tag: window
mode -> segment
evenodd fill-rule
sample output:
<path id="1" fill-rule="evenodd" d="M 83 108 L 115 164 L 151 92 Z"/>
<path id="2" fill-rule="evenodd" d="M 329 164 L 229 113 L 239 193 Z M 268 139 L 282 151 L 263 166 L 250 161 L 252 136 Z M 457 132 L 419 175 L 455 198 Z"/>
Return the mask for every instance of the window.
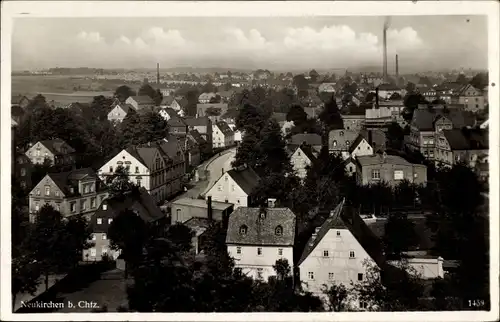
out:
<path id="1" fill-rule="evenodd" d="M 380 170 L 376 169 L 374 170 L 372 170 L 372 179 L 377 180 L 381 179 L 380 178 Z"/>
<path id="2" fill-rule="evenodd" d="M 263 268 L 257 268 L 257 277 L 258 279 L 262 279 L 263 277 Z"/>
<path id="3" fill-rule="evenodd" d="M 113 173 L 113 168 L 111 165 L 109 168 L 109 172 L 112 173 Z"/>
<path id="4" fill-rule="evenodd" d="M 135 168 L 135 173 L 139 173 L 139 168 L 137 165 Z"/>
<path id="5" fill-rule="evenodd" d="M 228 181 L 228 176 L 226 174 L 225 179 L 225 181 Z"/>
<path id="6" fill-rule="evenodd" d="M 110 225 L 112 223 L 113 219 L 112 218 L 108 218 L 108 225 Z"/>
<path id="7" fill-rule="evenodd" d="M 93 197 L 91 199 L 91 208 L 95 208 L 96 206 L 96 199 L 97 198 Z"/>
<path id="8" fill-rule="evenodd" d="M 40 196 L 40 189 L 37 189 L 36 191 L 36 195 Z"/>
<path id="9" fill-rule="evenodd" d="M 333 141 L 333 147 L 336 147 L 337 145 L 337 141 Z"/>
<path id="10" fill-rule="evenodd" d="M 26 169 L 25 168 L 21 168 L 20 174 L 21 176 L 25 176 L 26 174 Z"/>
<path id="11" fill-rule="evenodd" d="M 70 205 L 70 210 L 71 212 L 75 212 L 76 210 L 76 202 L 71 202 Z"/>
<path id="12" fill-rule="evenodd" d="M 103 233 L 102 236 L 102 240 L 106 240 L 107 238 L 107 237 L 106 233 Z"/>
<path id="13" fill-rule="evenodd" d="M 95 248 L 91 248 L 90 256 L 92 257 L 96 257 L 96 249 Z"/>
<path id="14" fill-rule="evenodd" d="M 59 191 L 56 190 L 55 192 L 55 196 L 58 197 L 59 197 Z"/>
<path id="15" fill-rule="evenodd" d="M 281 226 L 277 226 L 275 229 L 275 234 L 278 236 L 282 236 L 283 234 L 283 228 Z"/>
<path id="16" fill-rule="evenodd" d="M 247 233 L 247 227 L 248 226 L 244 225 L 240 227 L 239 231 L 241 235 L 246 235 Z"/>
<path id="17" fill-rule="evenodd" d="M 97 218 L 97 223 L 98 225 L 102 224 L 102 218 Z"/>
<path id="18" fill-rule="evenodd" d="M 363 274 L 362 273 L 358 273 L 358 281 L 362 281 L 363 279 Z"/>
<path id="19" fill-rule="evenodd" d="M 334 278 L 334 273 L 332 272 L 331 271 L 328 275 L 329 280 L 333 280 Z"/>
<path id="20" fill-rule="evenodd" d="M 237 247 L 237 251 L 236 249 L 237 254 L 241 254 L 241 247 Z"/>
<path id="21" fill-rule="evenodd" d="M 45 196 L 50 196 L 50 186 L 45 186 Z"/>
<path id="22" fill-rule="evenodd" d="M 349 166 L 349 172 L 353 172 L 353 167 L 351 166 Z"/>
<path id="23" fill-rule="evenodd" d="M 219 184 L 218 187 L 218 191 L 222 191 L 222 185 Z"/>
<path id="24" fill-rule="evenodd" d="M 355 252 L 354 251 L 350 251 L 349 257 L 351 258 L 355 258 Z"/>
<path id="25" fill-rule="evenodd" d="M 340 231 L 337 231 L 336 234 L 338 236 L 342 235 L 341 234 Z"/>
<path id="26" fill-rule="evenodd" d="M 284 249 L 280 248 L 278 250 L 278 255 L 281 256 L 283 255 L 283 250 Z"/>
<path id="27" fill-rule="evenodd" d="M 346 144 L 348 147 L 350 143 L 347 139 Z"/>
<path id="28" fill-rule="evenodd" d="M 235 191 L 235 185 L 233 183 L 232 187 L 232 191 Z"/>
<path id="29" fill-rule="evenodd" d="M 39 207 L 40 208 L 38 201 L 35 205 L 35 211 L 39 211 Z"/>
<path id="30" fill-rule="evenodd" d="M 95 241 L 96 239 L 96 234 L 92 234 L 92 240 Z"/>
<path id="31" fill-rule="evenodd" d="M 105 254 L 107 254 L 107 250 L 108 250 L 106 246 L 103 246 L 102 248 L 102 252 L 103 256 Z"/>
<path id="32" fill-rule="evenodd" d="M 323 253 L 323 257 L 329 257 L 329 251 L 328 250 L 324 250 Z"/>
<path id="33" fill-rule="evenodd" d="M 363 309 L 367 309 L 368 307 L 368 306 L 367 302 L 361 301 L 360 302 L 360 308 Z"/>
<path id="34" fill-rule="evenodd" d="M 308 277 L 310 280 L 314 280 L 314 272 L 308 272 Z"/>
<path id="35" fill-rule="evenodd" d="M 403 180 L 404 178 L 404 174 L 403 170 L 395 170 L 394 173 L 394 180 Z"/>
<path id="36" fill-rule="evenodd" d="M 140 186 L 141 186 L 141 179 L 136 179 L 137 185 Z"/>
<path id="37" fill-rule="evenodd" d="M 81 200 L 80 204 L 81 202 L 81 210 L 86 210 L 86 200 Z"/>
<path id="38" fill-rule="evenodd" d="M 414 173 L 414 178 L 418 178 L 418 173 Z"/>
<path id="39" fill-rule="evenodd" d="M 257 255 L 261 256 L 262 254 L 262 248 L 258 247 L 260 248 L 257 248 Z"/>

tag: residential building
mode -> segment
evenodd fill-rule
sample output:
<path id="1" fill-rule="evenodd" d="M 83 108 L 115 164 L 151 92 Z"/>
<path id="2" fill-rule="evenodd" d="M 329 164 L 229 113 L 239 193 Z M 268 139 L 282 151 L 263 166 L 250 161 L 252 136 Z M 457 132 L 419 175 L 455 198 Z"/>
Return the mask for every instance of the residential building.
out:
<path id="1" fill-rule="evenodd" d="M 470 111 L 475 112 L 479 111 L 484 110 L 487 104 L 487 100 L 484 95 L 482 90 L 476 88 L 469 84 L 467 84 L 461 88 L 452 96 L 451 101 L 452 103 L 461 105 L 465 111 Z"/>
<path id="2" fill-rule="evenodd" d="M 359 131 L 365 128 L 366 115 L 365 108 L 362 106 L 349 105 L 346 109 L 341 112 L 341 117 L 343 121 L 343 129 L 347 130 Z"/>
<path id="3" fill-rule="evenodd" d="M 113 250 L 110 246 L 108 235 L 108 230 L 115 218 L 122 212 L 126 210 L 132 211 L 138 215 L 146 223 L 150 225 L 164 226 L 165 222 L 165 216 L 156 204 L 153 199 L 143 187 L 136 191 L 129 193 L 123 198 L 109 198 L 104 201 L 90 219 L 90 228 L 92 232 L 90 240 L 93 244 L 91 248 L 83 250 L 83 261 L 101 261 L 105 255 L 116 261 L 122 250 Z"/>
<path id="4" fill-rule="evenodd" d="M 58 173 L 49 173 L 38 183 L 34 187 L 29 194 L 29 205 L 30 221 L 34 222 L 38 211 L 46 204 L 50 205 L 65 217 L 76 215 L 81 215 L 88 217 L 97 210 L 102 201 L 108 197 L 108 191 L 92 169 L 88 168 L 81 169 Z"/>
<path id="5" fill-rule="evenodd" d="M 190 164 L 194 166 L 196 166 L 201 163 L 201 153 L 208 153 L 210 152 L 206 150 L 208 145 L 204 138 L 201 135 L 197 130 L 190 130 L 188 134 L 188 138 L 196 145 L 200 153 L 200 155 L 198 163 L 196 165 L 196 161 L 193 156 L 190 156 Z"/>
<path id="6" fill-rule="evenodd" d="M 276 275 L 273 267 L 277 260 L 283 259 L 287 260 L 291 267 L 293 264 L 293 249 L 295 237 L 296 221 L 294 213 L 289 208 L 256 208 L 240 207 L 233 212 L 229 217 L 226 242 L 229 255 L 235 259 L 235 267 L 241 269 L 242 273 L 255 279 L 267 281 L 270 276 Z"/>
<path id="7" fill-rule="evenodd" d="M 167 121 L 168 121 L 172 118 L 177 118 L 182 116 L 180 115 L 184 113 L 182 113 L 177 111 L 171 108 L 167 108 L 161 107 L 158 111 L 158 113 L 161 117 Z"/>
<path id="8" fill-rule="evenodd" d="M 132 105 L 135 110 L 138 111 L 144 109 L 149 109 L 154 107 L 155 103 L 151 97 L 147 96 L 130 96 L 124 103 Z"/>
<path id="9" fill-rule="evenodd" d="M 130 104 L 118 104 L 109 112 L 107 117 L 109 121 L 121 123 L 124 119 L 129 113 L 135 113 L 135 111 L 134 107 Z"/>
<path id="10" fill-rule="evenodd" d="M 213 134 L 212 121 L 207 117 L 193 118 L 189 117 L 184 119 L 184 120 L 188 126 L 189 130 L 197 130 L 203 138 L 208 144 L 211 150 L 212 147 L 213 139 Z"/>
<path id="11" fill-rule="evenodd" d="M 212 133 L 213 131 L 213 148 L 215 148 L 230 147 L 234 145 L 234 133 L 232 129 L 230 128 L 226 122 L 220 121 L 221 122 L 214 123 Z"/>
<path id="12" fill-rule="evenodd" d="M 227 224 L 227 219 L 234 209 L 234 204 L 212 201 L 210 197 L 207 197 L 207 200 L 190 198 L 183 198 L 176 200 L 171 203 L 171 224 L 180 223 L 184 223 L 193 218 L 201 218 L 218 221 L 225 221 Z"/>
<path id="13" fill-rule="evenodd" d="M 322 140 L 321 136 L 315 133 L 300 133 L 292 136 L 288 139 L 287 144 L 288 148 L 292 150 L 293 150 L 297 147 L 303 145 L 308 145 L 312 147 L 315 151 L 320 152 L 322 145 Z"/>
<path id="14" fill-rule="evenodd" d="M 33 165 L 31 161 L 25 154 L 19 153 L 13 153 L 13 157 L 15 158 L 15 162 L 14 166 L 12 170 L 22 189 L 24 190 L 28 189 L 31 190 L 32 188 L 31 176 L 33 168 Z"/>
<path id="15" fill-rule="evenodd" d="M 18 106 L 22 108 L 24 110 L 29 105 L 30 101 L 26 96 L 22 95 L 12 95 L 11 100 L 11 106 Z"/>
<path id="16" fill-rule="evenodd" d="M 232 203 L 235 209 L 239 207 L 247 207 L 250 202 L 250 195 L 258 185 L 260 178 L 253 169 L 245 166 L 243 166 L 238 168 L 229 170 L 222 175 L 209 190 L 206 194 L 207 198 L 211 196 L 213 201 Z"/>
<path id="17" fill-rule="evenodd" d="M 229 107 L 227 103 L 206 103 L 202 104 L 197 104 L 197 117 L 207 117 L 214 123 L 220 121 L 223 115 L 227 112 Z"/>
<path id="18" fill-rule="evenodd" d="M 180 135 L 185 136 L 189 131 L 189 130 L 188 126 L 183 118 L 179 117 L 171 117 L 167 122 L 167 123 L 169 127 L 169 133 L 176 135 Z"/>
<path id="19" fill-rule="evenodd" d="M 335 93 L 336 90 L 335 89 L 336 83 L 323 83 L 319 85 L 318 90 L 319 93 L 324 92 L 331 93 Z"/>
<path id="20" fill-rule="evenodd" d="M 435 156 L 435 162 L 436 166 L 446 166 L 450 167 L 458 163 L 464 163 L 472 168 L 475 168 L 477 163 L 485 156 L 489 155 L 489 148 L 488 131 L 479 129 L 467 129 L 457 129 L 443 130 L 436 133 Z"/>
<path id="21" fill-rule="evenodd" d="M 211 100 L 216 97 L 217 94 L 212 92 L 210 93 L 203 93 L 199 95 L 198 102 L 202 104 L 205 104 L 210 103 Z"/>
<path id="22" fill-rule="evenodd" d="M 181 182 L 185 172 L 185 157 L 180 140 L 173 135 L 166 139 L 142 145 L 132 146 L 121 151 L 103 165 L 99 170 L 99 176 L 105 181 L 106 178 L 113 175 L 120 165 L 128 170 L 130 181 L 144 188 L 151 195 L 156 202 L 161 202 L 166 199 L 170 198 L 178 193 L 182 190 Z"/>
<path id="23" fill-rule="evenodd" d="M 393 116 L 393 112 L 390 107 L 377 105 L 378 104 L 373 104 L 372 107 L 365 110 L 365 128 L 370 130 L 374 130 L 378 129 L 382 130 L 386 130 L 387 126 L 395 120 L 397 120 Z"/>
<path id="24" fill-rule="evenodd" d="M 376 184 L 383 181 L 393 187 L 397 185 L 404 180 L 408 180 L 410 183 L 426 185 L 427 179 L 427 169 L 425 165 L 419 164 L 413 164 L 398 156 L 392 155 L 387 155 L 385 152 L 381 154 L 377 154 L 361 156 L 356 157 L 357 164 L 356 179 L 359 184 L 363 185 Z"/>
<path id="25" fill-rule="evenodd" d="M 311 146 L 307 145 L 300 145 L 293 151 L 292 149 L 290 160 L 294 170 L 299 178 L 303 180 L 306 178 L 308 169 L 316 159 L 319 153 L 312 148 Z"/>
<path id="26" fill-rule="evenodd" d="M 186 106 L 188 102 L 187 99 L 183 98 L 179 100 L 172 96 L 164 96 L 160 104 L 161 109 L 162 108 L 169 108 L 179 113 L 183 114 L 183 111 Z"/>
<path id="27" fill-rule="evenodd" d="M 334 153 L 339 155 L 346 159 L 350 156 L 350 152 L 351 146 L 359 135 L 359 131 L 349 130 L 345 130 L 342 129 L 338 130 L 331 130 L 328 137 L 329 143 L 328 147 L 331 154 Z"/>
<path id="28" fill-rule="evenodd" d="M 356 157 L 361 156 L 371 155 L 375 152 L 374 151 L 373 147 L 369 144 L 369 139 L 365 138 L 362 134 L 358 134 L 357 138 L 350 144 L 348 152 L 349 154 L 347 158 L 351 157 L 355 159 Z"/>
<path id="29" fill-rule="evenodd" d="M 52 165 L 59 165 L 63 166 L 68 165 L 73 165 L 76 160 L 75 150 L 70 146 L 62 139 L 56 138 L 57 139 L 39 141 L 28 149 L 26 152 L 26 156 L 30 159 L 33 164 L 43 164 L 45 160 L 50 161 Z"/>

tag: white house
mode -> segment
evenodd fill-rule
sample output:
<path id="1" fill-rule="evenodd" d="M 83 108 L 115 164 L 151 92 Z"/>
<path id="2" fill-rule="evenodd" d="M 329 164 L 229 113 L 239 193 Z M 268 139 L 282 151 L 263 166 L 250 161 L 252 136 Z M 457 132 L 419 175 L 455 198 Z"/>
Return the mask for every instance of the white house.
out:
<path id="1" fill-rule="evenodd" d="M 349 154 L 346 159 L 350 157 L 355 158 L 358 156 L 373 155 L 374 151 L 372 147 L 364 137 L 360 134 L 356 139 L 350 146 L 349 150 Z"/>
<path id="2" fill-rule="evenodd" d="M 221 121 L 213 124 L 213 131 L 212 129 L 213 137 L 213 148 L 229 147 L 233 145 L 235 140 L 233 131 L 226 122 Z"/>
<path id="3" fill-rule="evenodd" d="M 294 170 L 299 178 L 304 179 L 307 175 L 307 168 L 311 166 L 314 160 L 316 160 L 317 152 L 313 150 L 310 146 L 306 145 L 301 145 L 296 148 L 292 153 L 290 159 Z"/>
<path id="4" fill-rule="evenodd" d="M 204 93 L 200 94 L 199 98 L 198 99 L 199 103 L 205 104 L 210 102 L 211 99 L 216 97 L 217 94 L 212 92 L 210 93 Z"/>
<path id="5" fill-rule="evenodd" d="M 343 200 L 331 213 L 324 223 L 318 227 L 309 239 L 298 263 L 301 283 L 304 290 L 324 298 L 323 291 L 324 285 L 343 284 L 346 288 L 350 288 L 352 283 L 362 282 L 367 276 L 365 261 L 374 265 L 381 263 L 382 257 L 381 247 L 376 247 L 378 238 L 371 239 L 363 232 L 362 225 L 369 229 L 360 217 L 351 211 L 347 211 Z M 365 304 L 352 302 L 350 306 L 365 308 Z M 370 255 L 367 250 L 370 250 Z"/>
<path id="6" fill-rule="evenodd" d="M 133 106 L 135 110 L 139 110 L 143 108 L 149 108 L 154 106 L 155 104 L 151 97 L 147 96 L 131 96 L 124 102 Z"/>
<path id="7" fill-rule="evenodd" d="M 226 243 L 229 255 L 235 259 L 235 266 L 241 269 L 242 273 L 255 279 L 267 281 L 270 276 L 276 275 L 273 267 L 278 259 L 286 259 L 292 268 L 293 266 L 293 250 L 295 235 L 296 218 L 293 212 L 287 208 L 254 208 L 240 207 L 229 216 Z"/>
<path id="8" fill-rule="evenodd" d="M 133 106 L 129 104 L 118 104 L 107 114 L 107 119 L 112 122 L 122 122 L 125 117 L 130 113 L 136 112 Z"/>
<path id="9" fill-rule="evenodd" d="M 241 167 L 229 170 L 222 175 L 209 190 L 206 194 L 206 197 L 211 196 L 213 201 L 231 203 L 235 205 L 234 208 L 245 207 L 249 205 L 249 196 L 257 186 L 260 179 L 253 169 L 246 167 Z"/>
<path id="10" fill-rule="evenodd" d="M 113 175 L 118 166 L 122 166 L 128 170 L 129 177 L 130 181 L 145 188 L 147 192 L 151 195 L 156 202 L 163 201 L 182 190 L 181 180 L 185 172 L 185 162 L 181 144 L 174 136 L 172 139 L 155 142 L 149 144 L 134 146 L 128 148 L 121 151 L 102 166 L 99 170 L 99 176 L 105 183 L 107 177 Z"/>

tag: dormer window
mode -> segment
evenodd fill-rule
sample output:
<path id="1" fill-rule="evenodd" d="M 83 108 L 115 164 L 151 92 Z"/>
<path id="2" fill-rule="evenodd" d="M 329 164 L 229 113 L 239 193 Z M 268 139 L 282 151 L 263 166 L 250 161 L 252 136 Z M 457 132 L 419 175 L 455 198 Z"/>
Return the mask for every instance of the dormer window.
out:
<path id="1" fill-rule="evenodd" d="M 247 227 L 246 225 L 242 225 L 239 230 L 240 235 L 246 235 L 247 233 L 248 228 Z"/>
<path id="2" fill-rule="evenodd" d="M 283 230 L 282 226 L 277 226 L 275 229 L 275 234 L 278 236 L 282 236 L 283 234 Z"/>
<path id="3" fill-rule="evenodd" d="M 342 130 L 340 133 L 340 136 L 343 136 L 344 134 L 344 132 Z"/>

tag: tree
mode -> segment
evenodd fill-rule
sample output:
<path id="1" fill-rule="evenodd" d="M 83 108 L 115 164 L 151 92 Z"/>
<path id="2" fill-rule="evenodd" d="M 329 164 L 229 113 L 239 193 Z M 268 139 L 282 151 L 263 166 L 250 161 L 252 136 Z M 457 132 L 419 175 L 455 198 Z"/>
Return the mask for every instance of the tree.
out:
<path id="1" fill-rule="evenodd" d="M 188 227 L 180 223 L 176 223 L 168 228 L 166 232 L 165 237 L 172 242 L 174 248 L 181 252 L 189 252 L 192 248 L 192 239 L 194 236 L 194 232 Z"/>
<path id="2" fill-rule="evenodd" d="M 124 148 L 130 145 L 133 145 L 141 143 L 140 141 L 141 131 L 141 119 L 138 113 L 132 112 L 133 113 L 128 113 L 120 124 L 119 127 L 121 135 L 121 140 L 120 144 L 122 148 Z"/>
<path id="3" fill-rule="evenodd" d="M 474 87 L 481 90 L 488 86 L 488 74 L 487 72 L 485 73 L 479 73 L 477 74 L 471 79 L 470 84 Z"/>
<path id="4" fill-rule="evenodd" d="M 286 150 L 286 144 L 281 134 L 281 130 L 275 119 L 271 119 L 260 133 L 261 141 L 260 139 L 259 148 L 260 162 L 254 166 L 257 168 L 254 170 L 263 175 L 268 175 L 272 173 L 289 173 L 293 170 L 290 162 L 290 158 Z"/>
<path id="5" fill-rule="evenodd" d="M 323 122 L 328 133 L 330 130 L 337 129 L 344 129 L 342 118 L 336 102 L 333 97 L 325 106 L 319 115 L 319 119 Z"/>
<path id="6" fill-rule="evenodd" d="M 468 81 L 465 75 L 466 74 L 460 73 L 457 78 L 456 81 L 456 82 L 464 85 L 468 83 Z"/>
<path id="7" fill-rule="evenodd" d="M 214 93 L 218 92 L 218 90 L 217 86 L 216 86 L 210 82 L 207 82 L 207 83 L 203 85 L 200 91 L 202 92 L 200 93 Z"/>
<path id="8" fill-rule="evenodd" d="M 377 94 L 375 92 L 371 91 L 372 92 L 368 92 L 367 96 L 366 94 L 365 102 L 373 102 L 375 99 Z"/>
<path id="9" fill-rule="evenodd" d="M 94 98 L 89 108 L 84 108 L 86 107 L 81 108 L 82 117 L 86 119 L 92 120 L 96 119 L 100 121 L 107 120 L 107 116 L 111 108 L 114 101 L 113 99 L 102 95 L 94 97 Z"/>
<path id="10" fill-rule="evenodd" d="M 121 250 L 121 254 L 126 263 L 125 276 L 128 277 L 128 269 L 129 265 L 135 267 L 140 261 L 143 253 L 143 249 L 148 237 L 146 224 L 133 210 L 127 209 L 123 209 L 114 219 L 108 229 L 108 237 L 111 242 L 111 248 L 115 250 Z"/>
<path id="11" fill-rule="evenodd" d="M 213 104 L 220 103 L 221 103 L 222 99 L 220 95 L 218 94 L 215 95 L 215 96 L 210 99 L 209 103 Z"/>
<path id="12" fill-rule="evenodd" d="M 28 293 L 34 295 L 40 282 L 39 280 L 40 274 L 40 268 L 36 260 L 32 259 L 28 254 L 23 254 L 22 256 L 12 257 L 12 273 L 11 277 L 12 281 L 12 288 L 11 292 L 12 296 L 12 310 L 14 310 L 17 295 L 21 293 Z"/>
<path id="13" fill-rule="evenodd" d="M 407 83 L 405 88 L 408 93 L 411 93 L 415 91 L 416 89 L 416 85 L 414 83 L 410 82 Z"/>
<path id="14" fill-rule="evenodd" d="M 390 214 L 388 219 L 385 225 L 383 241 L 384 242 L 385 252 L 386 256 L 390 259 L 396 259 L 398 260 L 402 258 L 402 253 L 407 251 L 417 244 L 418 240 L 415 230 L 415 225 L 408 219 L 407 214 L 399 213 L 394 214 Z"/>
<path id="15" fill-rule="evenodd" d="M 273 265 L 273 269 L 274 269 L 277 275 L 277 279 L 280 281 L 284 281 L 287 278 L 291 276 L 291 269 L 287 259 L 280 259 L 276 261 L 275 265 Z"/>
<path id="16" fill-rule="evenodd" d="M 288 121 L 293 121 L 296 126 L 298 126 L 302 124 L 307 121 L 307 114 L 304 110 L 300 105 L 295 104 L 290 107 L 290 108 L 287 114 L 286 119 Z"/>
<path id="17" fill-rule="evenodd" d="M 402 100 L 402 96 L 397 92 L 394 92 L 390 97 L 389 99 L 392 100 Z"/>
<path id="18" fill-rule="evenodd" d="M 397 150 L 401 150 L 403 146 L 404 140 L 404 132 L 400 125 L 396 122 L 391 122 L 387 128 L 387 146 L 393 149 Z"/>
<path id="19" fill-rule="evenodd" d="M 428 103 L 423 95 L 419 93 L 410 93 L 405 96 L 404 100 L 404 104 L 405 108 L 403 111 L 403 117 L 405 121 L 410 122 L 413 116 L 413 113 L 415 109 L 417 109 L 419 104 L 428 104 Z"/>
<path id="20" fill-rule="evenodd" d="M 122 102 L 126 101 L 130 96 L 135 96 L 136 93 L 129 87 L 125 85 L 121 85 L 123 86 L 119 86 L 115 91 L 114 96 L 120 100 Z"/>
<path id="21" fill-rule="evenodd" d="M 124 197 L 128 193 L 132 192 L 137 186 L 133 184 L 130 180 L 129 175 L 129 170 L 120 165 L 115 169 L 115 172 L 110 176 L 106 178 L 106 182 L 108 187 L 110 191 L 110 197 Z"/>
<path id="22" fill-rule="evenodd" d="M 309 85 L 308 81 L 303 74 L 300 74 L 293 77 L 293 84 L 297 89 L 297 93 L 299 98 L 304 98 L 308 96 L 308 91 Z"/>
<path id="23" fill-rule="evenodd" d="M 314 83 L 318 80 L 319 74 L 316 70 L 312 69 L 309 73 L 310 78 L 311 76 L 311 81 Z"/>
<path id="24" fill-rule="evenodd" d="M 167 121 L 157 113 L 153 112 L 146 112 L 145 114 L 141 115 L 140 119 L 141 133 L 142 133 L 140 141 L 143 143 L 152 142 L 164 139 L 168 136 L 168 129 L 169 129 Z"/>
<path id="25" fill-rule="evenodd" d="M 349 294 L 347 289 L 344 284 L 333 283 L 332 285 L 323 285 L 323 293 L 328 297 L 328 302 L 329 310 L 335 312 L 342 312 L 348 310 L 348 296 Z"/>

